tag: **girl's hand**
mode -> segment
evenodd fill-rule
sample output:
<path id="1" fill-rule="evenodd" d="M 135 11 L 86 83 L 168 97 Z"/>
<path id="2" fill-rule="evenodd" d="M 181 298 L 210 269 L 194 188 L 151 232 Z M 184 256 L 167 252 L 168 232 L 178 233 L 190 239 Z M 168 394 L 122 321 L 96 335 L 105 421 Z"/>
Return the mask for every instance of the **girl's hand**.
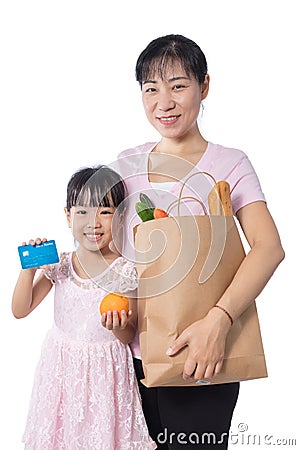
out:
<path id="1" fill-rule="evenodd" d="M 40 239 L 42 238 L 37 238 L 34 240 L 35 239 L 31 239 L 29 240 L 28 245 L 31 245 L 33 246 L 37 244 L 38 245 L 39 245 L 43 242 L 46 242 L 47 240 L 46 238 Z M 22 245 L 25 246 L 27 245 L 27 243 L 25 242 L 23 242 Z"/>
<path id="2" fill-rule="evenodd" d="M 119 318 L 119 315 L 117 311 L 108 311 L 107 313 L 103 313 L 101 317 L 101 322 L 104 327 L 109 330 L 124 330 L 126 327 L 128 323 L 129 319 L 132 314 L 132 310 L 129 310 L 128 315 L 125 310 L 121 310 L 121 318 Z"/>
<path id="3" fill-rule="evenodd" d="M 205 318 L 194 323 L 185 329 L 181 334 L 174 342 L 167 351 L 168 356 L 172 356 L 178 352 L 182 347 L 189 346 L 189 351 L 188 356 L 185 362 L 183 373 L 183 379 L 188 380 L 191 376 L 197 381 L 210 379 L 221 371 L 225 352 L 226 337 L 231 326 L 230 322 L 224 314 L 214 308 L 209 312 Z"/>
<path id="4" fill-rule="evenodd" d="M 47 238 L 42 238 L 44 239 L 38 238 L 34 239 L 36 240 L 32 239 L 29 240 L 28 245 L 33 245 L 31 246 L 39 245 L 43 242 L 46 242 L 47 240 Z M 49 265 L 42 265 L 44 266 L 39 266 L 32 268 L 22 269 L 30 272 L 30 271 L 34 273 L 38 270 L 36 269 L 45 269 L 49 267 Z M 22 245 L 25 246 L 27 245 L 26 241 L 22 242 Z"/>

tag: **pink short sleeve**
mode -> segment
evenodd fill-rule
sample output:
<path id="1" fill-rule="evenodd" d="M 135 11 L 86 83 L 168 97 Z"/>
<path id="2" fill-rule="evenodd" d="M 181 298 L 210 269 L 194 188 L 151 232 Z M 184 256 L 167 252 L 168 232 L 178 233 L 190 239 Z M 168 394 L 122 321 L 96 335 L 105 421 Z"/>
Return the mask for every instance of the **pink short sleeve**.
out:
<path id="1" fill-rule="evenodd" d="M 242 207 L 253 202 L 258 201 L 265 201 L 265 197 L 262 191 L 260 183 L 255 171 L 250 161 L 245 154 L 241 159 L 234 172 L 228 177 L 228 181 L 231 187 L 231 193 L 232 203 L 234 214 Z"/>
<path id="2" fill-rule="evenodd" d="M 242 207 L 250 203 L 257 201 L 265 201 L 265 197 L 262 191 L 260 183 L 256 173 L 248 157 L 243 151 L 233 148 L 225 147 L 217 144 L 209 143 L 206 151 L 198 166 L 199 170 L 204 170 L 210 173 L 215 177 L 217 181 L 226 180 L 230 185 L 231 197 L 234 214 Z"/>

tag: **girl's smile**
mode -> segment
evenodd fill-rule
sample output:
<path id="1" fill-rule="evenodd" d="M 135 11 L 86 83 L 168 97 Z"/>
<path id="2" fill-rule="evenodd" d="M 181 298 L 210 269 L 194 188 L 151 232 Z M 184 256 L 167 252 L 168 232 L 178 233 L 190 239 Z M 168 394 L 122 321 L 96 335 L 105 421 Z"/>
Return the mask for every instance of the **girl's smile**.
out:
<path id="1" fill-rule="evenodd" d="M 105 234 L 103 233 L 84 233 L 85 237 L 91 242 L 96 242 L 100 241 L 102 237 Z"/>
<path id="2" fill-rule="evenodd" d="M 73 233 L 74 238 L 78 243 L 82 250 L 95 251 L 101 250 L 102 253 L 110 252 L 109 248 L 109 244 L 112 240 L 112 222 L 115 211 L 115 207 L 96 207 L 74 206 L 71 211 L 66 213 L 68 221 Z"/>

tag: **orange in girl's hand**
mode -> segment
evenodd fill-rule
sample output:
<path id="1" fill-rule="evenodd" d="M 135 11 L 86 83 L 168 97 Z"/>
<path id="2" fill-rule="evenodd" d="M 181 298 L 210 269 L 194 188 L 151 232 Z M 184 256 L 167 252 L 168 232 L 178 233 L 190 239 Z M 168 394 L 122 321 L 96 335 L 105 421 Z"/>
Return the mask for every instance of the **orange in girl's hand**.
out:
<path id="1" fill-rule="evenodd" d="M 163 218 L 168 217 L 168 216 L 167 212 L 159 208 L 155 208 L 153 214 L 155 219 Z"/>
<path id="2" fill-rule="evenodd" d="M 129 301 L 127 297 L 120 294 L 121 293 L 113 292 L 115 293 L 110 293 L 105 296 L 102 301 L 100 305 L 100 313 L 101 315 L 109 311 L 118 311 L 119 315 L 119 319 L 120 317 L 121 311 L 124 310 L 128 313 L 129 309 Z"/>

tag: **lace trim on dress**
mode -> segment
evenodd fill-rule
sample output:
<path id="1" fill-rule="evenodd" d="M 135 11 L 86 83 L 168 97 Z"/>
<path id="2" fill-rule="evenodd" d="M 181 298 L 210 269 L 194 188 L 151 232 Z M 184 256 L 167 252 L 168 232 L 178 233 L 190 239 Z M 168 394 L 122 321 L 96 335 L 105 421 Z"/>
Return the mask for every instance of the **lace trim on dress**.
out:
<path id="1" fill-rule="evenodd" d="M 77 276 L 72 265 L 72 253 L 63 252 L 60 257 L 60 262 L 57 264 L 48 266 L 47 268 L 43 270 L 44 275 L 54 283 L 59 283 L 68 279 L 78 286 L 84 289 L 103 289 L 111 293 L 117 289 L 113 286 L 119 286 L 118 291 L 122 293 L 123 292 L 135 290 L 137 287 L 137 273 L 135 265 L 131 262 L 121 257 L 116 260 L 101 274 L 95 278 L 83 279 Z"/>

